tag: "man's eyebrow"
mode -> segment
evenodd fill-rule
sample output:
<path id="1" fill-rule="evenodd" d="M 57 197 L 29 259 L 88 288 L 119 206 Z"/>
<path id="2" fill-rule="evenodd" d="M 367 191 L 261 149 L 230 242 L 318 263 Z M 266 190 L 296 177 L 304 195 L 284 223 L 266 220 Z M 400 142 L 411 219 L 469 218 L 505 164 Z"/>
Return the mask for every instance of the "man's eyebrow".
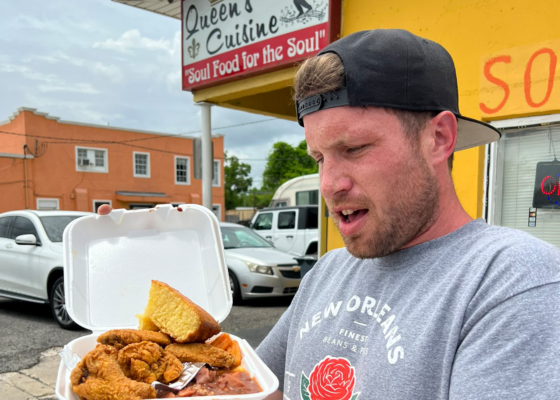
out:
<path id="1" fill-rule="evenodd" d="M 311 151 L 308 147 L 307 152 L 307 154 L 312 157 L 315 158 L 315 156 L 319 154 L 319 152 L 312 150 Z"/>

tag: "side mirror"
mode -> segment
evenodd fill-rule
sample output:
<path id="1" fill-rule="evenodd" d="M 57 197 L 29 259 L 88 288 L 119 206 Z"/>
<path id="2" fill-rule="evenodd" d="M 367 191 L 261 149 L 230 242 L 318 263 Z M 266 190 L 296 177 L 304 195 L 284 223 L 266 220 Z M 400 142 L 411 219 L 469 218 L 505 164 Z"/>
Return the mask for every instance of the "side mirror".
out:
<path id="1" fill-rule="evenodd" d="M 36 246 L 41 244 L 37 242 L 37 237 L 33 234 L 25 234 L 23 235 L 17 236 L 15 239 L 16 244 L 21 245 L 32 245 Z"/>

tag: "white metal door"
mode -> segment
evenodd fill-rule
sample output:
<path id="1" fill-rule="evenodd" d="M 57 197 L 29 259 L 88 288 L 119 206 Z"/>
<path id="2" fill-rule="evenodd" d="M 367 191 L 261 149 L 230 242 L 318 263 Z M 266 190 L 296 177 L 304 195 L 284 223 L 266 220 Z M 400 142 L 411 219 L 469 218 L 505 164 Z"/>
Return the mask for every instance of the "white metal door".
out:
<path id="1" fill-rule="evenodd" d="M 298 233 L 304 235 L 305 230 L 298 231 L 298 214 L 299 210 L 289 210 L 278 212 L 274 240 L 275 247 L 281 250 L 295 254 L 301 254 L 302 250 L 298 248 L 303 246 L 304 237 L 298 238 Z"/>
<path id="2" fill-rule="evenodd" d="M 253 230 L 262 237 L 269 241 L 273 243 L 273 226 L 275 222 L 274 217 L 274 212 L 265 212 L 258 215 L 252 227 Z"/>

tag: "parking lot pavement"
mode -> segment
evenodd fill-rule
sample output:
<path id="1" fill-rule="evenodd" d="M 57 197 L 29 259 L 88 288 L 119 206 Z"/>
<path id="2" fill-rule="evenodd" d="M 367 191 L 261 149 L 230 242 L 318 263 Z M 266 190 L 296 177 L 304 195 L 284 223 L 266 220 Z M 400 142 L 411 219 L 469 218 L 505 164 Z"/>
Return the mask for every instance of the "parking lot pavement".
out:
<path id="1" fill-rule="evenodd" d="M 47 400 L 56 399 L 54 393 L 60 357 L 58 355 L 59 348 L 54 348 L 46 351 L 41 354 L 39 363 L 31 368 L 21 370 L 17 372 L 11 372 L 0 375 L 0 399 L 21 400 Z"/>

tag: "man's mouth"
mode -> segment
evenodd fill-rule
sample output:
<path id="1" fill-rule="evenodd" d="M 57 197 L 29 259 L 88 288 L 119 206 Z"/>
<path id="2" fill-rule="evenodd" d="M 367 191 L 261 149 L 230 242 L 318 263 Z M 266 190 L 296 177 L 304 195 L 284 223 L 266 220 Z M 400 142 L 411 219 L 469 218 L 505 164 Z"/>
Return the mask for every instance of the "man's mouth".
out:
<path id="1" fill-rule="evenodd" d="M 367 209 L 347 209 L 339 211 L 339 214 L 342 222 L 347 223 L 352 223 L 362 218 L 367 214 L 369 210 Z"/>

